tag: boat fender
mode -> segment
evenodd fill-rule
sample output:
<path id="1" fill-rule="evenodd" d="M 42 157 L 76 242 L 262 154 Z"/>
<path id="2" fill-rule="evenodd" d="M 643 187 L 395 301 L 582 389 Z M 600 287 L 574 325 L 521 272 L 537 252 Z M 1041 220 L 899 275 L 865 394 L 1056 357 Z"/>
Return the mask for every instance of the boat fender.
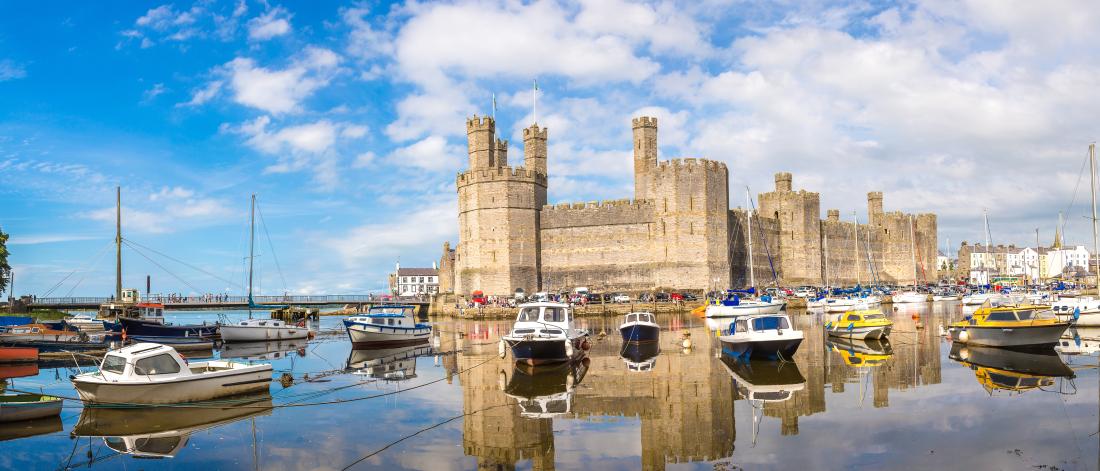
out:
<path id="1" fill-rule="evenodd" d="M 967 330 L 961 330 L 958 334 L 958 340 L 963 343 L 964 343 L 968 342 L 969 338 L 969 334 Z"/>
<path id="2" fill-rule="evenodd" d="M 964 361 L 967 361 L 969 358 L 969 349 L 964 347 L 959 350 L 959 358 Z"/>
<path id="3" fill-rule="evenodd" d="M 589 343 L 587 339 L 585 339 L 584 341 L 583 339 L 581 346 L 582 350 L 588 351 L 591 348 Z"/>
<path id="4" fill-rule="evenodd" d="M 502 359 L 506 357 L 507 352 L 506 343 L 502 338 L 498 343 L 498 356 Z"/>
<path id="5" fill-rule="evenodd" d="M 681 343 L 682 348 L 690 350 L 692 347 L 692 340 L 689 338 L 684 338 Z"/>
<path id="6" fill-rule="evenodd" d="M 574 354 L 574 349 L 572 340 L 568 339 L 566 339 L 565 344 L 565 352 L 567 356 L 567 357 L 572 358 Z"/>

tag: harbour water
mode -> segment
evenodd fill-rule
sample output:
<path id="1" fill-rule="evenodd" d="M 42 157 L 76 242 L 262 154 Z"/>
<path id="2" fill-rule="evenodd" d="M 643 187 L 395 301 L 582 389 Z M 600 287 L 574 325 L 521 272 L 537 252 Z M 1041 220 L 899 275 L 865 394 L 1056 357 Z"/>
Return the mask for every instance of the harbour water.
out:
<path id="1" fill-rule="evenodd" d="M 793 323 L 807 335 L 793 362 L 743 364 L 724 359 L 710 325 L 689 313 L 657 316 L 663 329 L 659 349 L 625 349 L 617 334 L 618 318 L 580 318 L 579 324 L 596 335 L 587 359 L 574 365 L 530 370 L 498 356 L 498 338 L 511 327 L 511 321 L 438 320 L 429 346 L 353 351 L 338 317 L 322 317 L 317 338 L 310 341 L 226 346 L 211 355 L 273 364 L 276 378 L 267 395 L 204 409 L 83 410 L 79 402 L 67 402 L 60 419 L 0 426 L 0 469 L 550 469 L 1096 469 L 1100 449 L 1097 355 L 1069 353 L 1095 350 L 1100 332 L 1069 332 L 1059 355 L 953 348 L 939 336 L 936 328 L 966 315 L 957 302 L 900 306 L 889 314 L 896 325 L 888 343 L 832 342 L 822 333 L 822 315 L 791 312 Z M 78 371 L 70 364 L 44 365 L 35 375 L 11 379 L 8 387 L 74 397 L 68 377 Z M 172 313 L 170 321 L 217 321 L 216 312 Z M 691 347 L 683 347 L 684 334 L 690 334 Z M 235 320 L 244 312 L 224 312 Z"/>

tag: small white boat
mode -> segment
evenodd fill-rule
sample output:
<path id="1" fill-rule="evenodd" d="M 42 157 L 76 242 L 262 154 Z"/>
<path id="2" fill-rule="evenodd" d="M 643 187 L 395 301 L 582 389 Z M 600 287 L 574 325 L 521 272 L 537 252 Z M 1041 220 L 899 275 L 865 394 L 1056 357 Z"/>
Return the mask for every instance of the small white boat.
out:
<path id="1" fill-rule="evenodd" d="M 61 412 L 63 400 L 59 398 L 40 394 L 14 394 L 8 395 L 0 394 L 0 423 L 23 421 L 58 416 Z"/>
<path id="2" fill-rule="evenodd" d="M 64 323 L 83 332 L 100 332 L 104 330 L 104 324 L 102 320 L 96 318 L 95 316 L 86 314 L 75 314 L 75 315 L 65 318 Z"/>
<path id="3" fill-rule="evenodd" d="M 1100 300 L 1090 296 L 1081 296 L 1083 297 L 1065 298 L 1053 303 L 1051 308 L 1056 317 L 1063 322 L 1071 322 L 1078 326 L 1100 326 Z"/>
<path id="4" fill-rule="evenodd" d="M 250 342 L 276 340 L 306 339 L 309 335 L 311 330 L 303 323 L 298 325 L 288 324 L 282 320 L 266 319 L 249 319 L 241 321 L 234 325 L 223 325 L 219 328 L 221 339 L 225 342 Z"/>
<path id="5" fill-rule="evenodd" d="M 928 301 L 928 294 L 914 291 L 907 291 L 892 295 L 893 302 L 896 304 L 903 303 L 924 303 Z"/>
<path id="6" fill-rule="evenodd" d="M 588 348 L 588 331 L 575 328 L 572 310 L 566 304 L 550 302 L 536 302 L 521 305 L 511 332 L 501 338 L 500 353 L 505 353 L 505 347 L 509 348 L 515 361 L 530 365 L 539 365 L 574 361 L 584 357 Z"/>
<path id="7" fill-rule="evenodd" d="M 963 305 L 972 306 L 979 306 L 983 304 L 987 301 L 996 296 L 998 296 L 994 293 L 987 293 L 984 292 L 980 293 L 973 293 L 962 297 L 962 301 Z"/>
<path id="8" fill-rule="evenodd" d="M 774 300 L 768 295 L 763 296 L 758 300 L 741 299 L 739 295 L 730 290 L 725 299 L 715 304 L 706 305 L 705 316 L 709 318 L 718 317 L 733 317 L 746 315 L 765 314 L 772 314 L 780 312 L 786 306 L 786 301 L 782 300 Z"/>
<path id="9" fill-rule="evenodd" d="M 81 399 L 88 403 L 137 404 L 165 404 L 197 402 L 225 396 L 268 390 L 270 385 L 272 368 L 270 364 L 251 365 L 222 360 L 188 363 L 171 347 L 148 343 L 141 343 L 109 352 L 104 357 L 97 372 L 84 373 L 71 378 Z"/>
<path id="10" fill-rule="evenodd" d="M 623 322 L 619 328 L 622 338 L 624 342 L 654 342 L 659 341 L 660 327 L 656 322 L 653 314 L 646 312 L 634 312 L 626 315 Z"/>
<path id="11" fill-rule="evenodd" d="M 430 337 L 432 329 L 430 325 L 417 323 L 415 316 L 415 306 L 409 305 L 381 305 L 370 307 L 367 314 L 360 316 L 353 316 L 343 321 L 353 346 L 378 346 L 414 344 L 427 341 Z"/>
<path id="12" fill-rule="evenodd" d="M 938 293 L 933 295 L 933 301 L 937 302 L 946 301 L 956 301 L 961 299 L 961 295 L 954 293 Z"/>
<path id="13" fill-rule="evenodd" d="M 859 302 L 859 300 L 855 298 L 825 298 L 825 308 L 826 312 L 845 312 L 854 308 Z"/>
<path id="14" fill-rule="evenodd" d="M 788 315 L 781 314 L 742 315 L 729 324 L 728 334 L 719 336 L 724 354 L 743 359 L 755 359 L 776 360 L 780 359 L 791 360 L 804 337 L 803 332 L 792 328 Z"/>

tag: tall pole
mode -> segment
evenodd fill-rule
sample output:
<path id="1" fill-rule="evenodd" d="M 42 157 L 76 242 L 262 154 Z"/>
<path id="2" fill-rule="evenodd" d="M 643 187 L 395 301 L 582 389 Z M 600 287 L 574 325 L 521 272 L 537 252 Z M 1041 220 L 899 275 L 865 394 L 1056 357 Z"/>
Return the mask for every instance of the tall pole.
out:
<path id="1" fill-rule="evenodd" d="M 911 252 L 913 275 L 914 279 L 913 280 L 914 289 L 917 286 L 918 276 L 916 260 L 915 235 L 913 220 L 913 216 L 911 214 L 909 218 L 910 226 Z"/>
<path id="2" fill-rule="evenodd" d="M 853 228 L 854 236 L 853 238 L 854 242 L 853 246 L 854 250 L 854 256 L 853 261 L 855 265 L 855 271 L 856 285 L 858 286 L 860 282 L 859 272 L 860 268 L 859 256 L 858 229 L 858 219 L 855 211 L 853 211 Z"/>
<path id="3" fill-rule="evenodd" d="M 751 195 L 746 187 L 746 197 L 749 204 L 747 207 L 748 213 L 747 222 L 748 260 L 750 280 L 750 288 L 755 287 L 753 247 L 752 236 L 753 236 L 751 223 L 753 214 L 753 210 L 751 206 Z"/>
<path id="4" fill-rule="evenodd" d="M 824 275 L 823 280 L 824 286 L 828 287 L 828 274 L 828 237 L 827 232 L 824 236 L 823 248 L 824 252 Z"/>
<path id="5" fill-rule="evenodd" d="M 1100 251 L 1100 243 L 1098 243 L 1097 220 L 1097 205 L 1096 190 L 1097 180 L 1095 150 L 1095 143 L 1091 143 L 1089 147 L 1090 170 L 1092 202 L 1092 227 L 1093 243 L 1094 249 L 1090 258 L 1095 259 Z M 1099 295 L 1100 293 L 1100 272 L 1100 268 L 1093 273 L 1097 276 L 1097 289 Z"/>
<path id="6" fill-rule="evenodd" d="M 122 238 L 121 233 L 121 190 L 120 186 L 116 188 L 116 285 L 115 298 L 116 302 L 121 302 L 122 288 L 122 266 L 121 243 Z"/>
<path id="7" fill-rule="evenodd" d="M 254 249 L 254 230 L 255 208 L 255 194 L 251 194 L 250 217 L 250 231 L 249 248 L 250 252 L 249 261 L 248 286 L 249 317 L 251 318 L 251 310 L 253 303 L 252 293 L 253 281 Z"/>

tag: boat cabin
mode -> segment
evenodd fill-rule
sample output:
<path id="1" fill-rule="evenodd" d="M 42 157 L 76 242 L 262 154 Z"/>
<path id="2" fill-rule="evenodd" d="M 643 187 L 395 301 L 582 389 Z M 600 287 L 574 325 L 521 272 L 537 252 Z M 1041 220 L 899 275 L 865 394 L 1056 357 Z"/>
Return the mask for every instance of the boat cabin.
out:
<path id="1" fill-rule="evenodd" d="M 520 305 L 516 320 L 513 326 L 512 335 L 516 337 L 521 337 L 529 335 L 537 337 L 567 337 L 573 329 L 573 313 L 567 304 L 548 302 L 537 302 Z"/>
<path id="2" fill-rule="evenodd" d="M 625 316 L 624 324 L 628 324 L 634 322 L 648 323 L 652 324 L 656 324 L 655 316 L 651 313 L 647 312 L 632 312 Z"/>
<path id="3" fill-rule="evenodd" d="M 754 316 L 745 316 L 734 321 L 729 324 L 729 335 L 734 335 L 740 333 L 748 333 L 770 331 L 774 330 L 780 332 L 793 329 L 792 328 L 787 317 L 783 315 L 758 315 Z"/>
<path id="4" fill-rule="evenodd" d="M 100 364 L 100 373 L 105 380 L 112 382 L 118 382 L 147 381 L 149 377 L 155 376 L 160 380 L 164 380 L 194 375 L 210 371 L 214 366 L 205 365 L 192 367 L 183 359 L 175 349 L 164 345 L 149 343 L 139 343 L 121 349 L 108 352 Z"/>
<path id="5" fill-rule="evenodd" d="M 989 325 L 994 326 L 1045 323 L 1052 323 L 1058 321 L 1045 306 L 1030 306 L 1024 305 L 1020 306 L 988 307 L 984 306 L 963 322 L 967 325 L 974 326 Z"/>
<path id="6" fill-rule="evenodd" d="M 873 324 L 884 323 L 886 316 L 880 309 L 860 309 L 846 312 L 837 316 L 835 322 L 844 324 L 853 323 L 858 326 L 867 323 Z"/>
<path id="7" fill-rule="evenodd" d="M 371 307 L 365 315 L 349 317 L 349 321 L 382 326 L 413 328 L 417 327 L 415 312 L 416 307 L 411 305 L 380 305 Z"/>

